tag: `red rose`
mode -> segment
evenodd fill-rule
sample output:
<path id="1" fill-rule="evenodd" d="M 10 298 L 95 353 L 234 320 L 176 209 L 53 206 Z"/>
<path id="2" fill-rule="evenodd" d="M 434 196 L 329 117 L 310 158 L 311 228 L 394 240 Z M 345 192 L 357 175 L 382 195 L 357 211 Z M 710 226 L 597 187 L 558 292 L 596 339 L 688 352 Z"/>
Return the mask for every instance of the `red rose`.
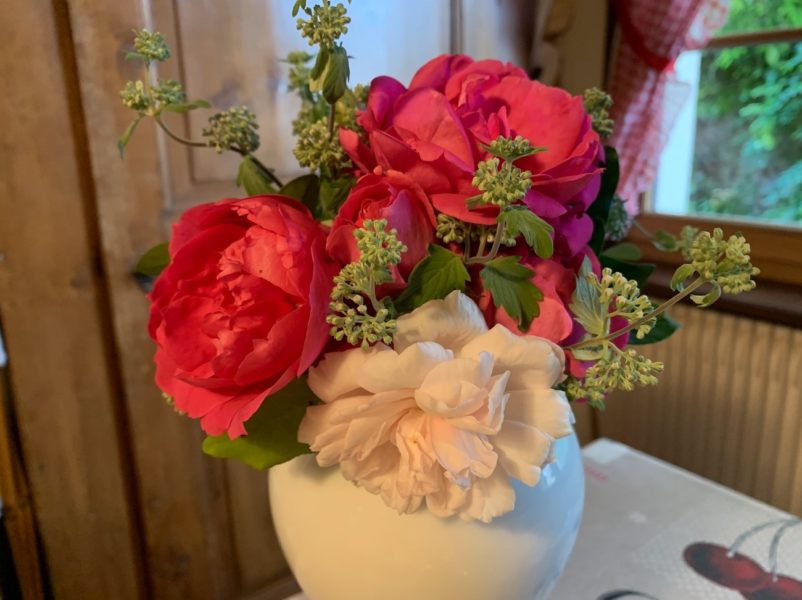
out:
<path id="1" fill-rule="evenodd" d="M 572 96 L 563 90 L 529 80 L 520 69 L 492 60 L 474 62 L 468 56 L 446 56 L 436 58 L 423 66 L 413 78 L 409 89 L 390 77 L 379 77 L 372 82 L 366 109 L 359 117 L 365 136 L 346 130 L 340 131 L 341 142 L 359 168 L 368 173 L 376 166 L 403 172 L 420 184 L 438 210 L 466 221 L 485 225 L 495 223 L 496 207 L 469 211 L 464 200 L 477 193 L 471 182 L 477 163 L 488 156 L 483 146 L 500 136 L 523 136 L 533 145 L 548 149 L 519 161 L 515 164 L 532 172 L 532 186 L 523 203 L 554 226 L 556 257 L 567 260 L 579 254 L 592 235 L 592 222 L 585 212 L 599 191 L 603 147 L 580 98 Z"/>
<path id="2" fill-rule="evenodd" d="M 404 174 L 392 170 L 382 175 L 369 174 L 362 177 L 351 190 L 348 197 L 335 216 L 326 247 L 331 256 L 341 263 L 349 263 L 359 259 L 359 253 L 353 233 L 354 229 L 361 227 L 365 219 L 386 219 L 389 227 L 395 229 L 399 240 L 407 246 L 407 252 L 403 253 L 399 269 L 402 276 L 406 277 L 415 265 L 426 256 L 429 244 L 434 241 L 435 223 L 434 213 L 428 198 L 417 184 Z"/>
<path id="3" fill-rule="evenodd" d="M 201 205 L 186 212 L 175 226 L 170 248 L 171 263 L 156 281 L 152 292 L 149 331 L 159 347 L 156 354 L 157 382 L 163 391 L 173 397 L 176 407 L 194 418 L 200 418 L 202 428 L 212 436 L 226 432 L 232 438 L 245 433 L 244 423 L 258 408 L 264 399 L 304 372 L 315 361 L 329 337 L 325 319 L 331 282 L 337 268 L 325 255 L 325 230 L 314 220 L 308 210 L 293 200 L 279 196 L 259 196 Z"/>

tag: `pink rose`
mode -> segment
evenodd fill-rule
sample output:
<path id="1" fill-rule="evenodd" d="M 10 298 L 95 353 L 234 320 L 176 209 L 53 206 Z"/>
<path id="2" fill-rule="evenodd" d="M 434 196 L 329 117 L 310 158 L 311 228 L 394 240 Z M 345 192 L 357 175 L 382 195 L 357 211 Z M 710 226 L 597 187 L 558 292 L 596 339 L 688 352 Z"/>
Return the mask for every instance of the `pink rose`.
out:
<path id="1" fill-rule="evenodd" d="M 388 228 L 397 230 L 398 239 L 409 248 L 402 256 L 399 270 L 402 277 L 406 277 L 415 265 L 426 256 L 429 244 L 434 241 L 435 217 L 429 199 L 418 185 L 403 173 L 389 171 L 382 175 L 369 174 L 362 177 L 351 190 L 348 197 L 336 215 L 326 245 L 327 250 L 339 263 L 348 263 L 359 259 L 359 253 L 353 233 L 354 229 L 361 227 L 366 219 L 387 219 Z"/>
<path id="2" fill-rule="evenodd" d="M 201 205 L 186 212 L 175 226 L 170 248 L 171 263 L 158 278 L 152 291 L 149 333 L 159 346 L 155 357 L 158 386 L 174 399 L 176 407 L 193 418 L 200 418 L 203 429 L 212 436 L 226 432 L 232 438 L 246 433 L 244 423 L 267 397 L 301 374 L 317 359 L 328 338 L 328 326 L 325 321 L 331 282 L 337 268 L 325 254 L 325 230 L 314 220 L 307 209 L 293 200 L 279 196 L 259 196 Z"/>
<path id="3" fill-rule="evenodd" d="M 532 172 L 532 187 L 524 199 L 525 204 L 555 227 L 555 256 L 562 260 L 570 260 L 585 247 L 592 233 L 592 222 L 585 213 L 599 191 L 603 157 L 603 148 L 580 99 L 562 90 L 529 80 L 521 69 L 492 60 L 474 62 L 468 56 L 446 56 L 437 58 L 424 65 L 413 78 L 409 89 L 390 77 L 379 77 L 372 82 L 366 110 L 358 118 L 365 131 L 364 138 L 349 130 L 341 130 L 342 145 L 362 171 L 369 172 L 376 166 L 403 172 L 420 184 L 437 210 L 470 222 L 486 225 L 494 223 L 497 209 L 468 210 L 465 200 L 478 192 L 470 183 L 477 163 L 488 156 L 483 146 L 500 136 L 523 136 L 533 144 L 548 150 L 517 161 L 517 165 Z"/>

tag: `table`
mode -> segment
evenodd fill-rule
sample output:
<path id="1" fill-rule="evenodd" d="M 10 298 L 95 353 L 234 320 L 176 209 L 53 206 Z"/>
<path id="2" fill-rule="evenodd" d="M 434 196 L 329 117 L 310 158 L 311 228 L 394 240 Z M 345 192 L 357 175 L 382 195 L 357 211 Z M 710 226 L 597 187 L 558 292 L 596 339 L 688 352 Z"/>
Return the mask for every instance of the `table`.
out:
<path id="1" fill-rule="evenodd" d="M 802 599 L 802 520 L 611 440 L 600 438 L 583 449 L 586 478 L 586 498 L 585 513 L 576 546 L 564 574 L 552 595 L 552 600 L 744 600 L 779 600 Z M 769 585 L 751 597 L 737 591 L 750 585 L 744 578 L 752 577 L 751 587 Z M 775 583 L 770 577 L 773 557 L 779 580 Z M 726 553 L 737 542 L 737 556 L 730 558 Z M 286 600 L 307 600 L 301 593 Z M 756 572 L 764 583 L 755 583 Z M 741 563 L 740 573 L 734 568 Z"/>
<path id="2" fill-rule="evenodd" d="M 552 595 L 553 600 L 601 600 L 605 598 L 653 598 L 659 600 L 744 600 L 741 593 L 713 582 L 715 568 L 709 559 L 718 556 L 724 569 L 732 570 L 736 563 L 726 557 L 726 549 L 739 539 L 744 539 L 737 551 L 769 570 L 772 539 L 779 533 L 777 548 L 777 573 L 799 581 L 796 595 L 762 595 L 759 600 L 802 598 L 802 527 L 798 518 L 611 440 L 601 438 L 583 449 L 586 478 L 586 498 L 585 513 L 576 546 L 565 572 Z M 614 596 L 611 592 L 627 590 L 640 593 Z"/>

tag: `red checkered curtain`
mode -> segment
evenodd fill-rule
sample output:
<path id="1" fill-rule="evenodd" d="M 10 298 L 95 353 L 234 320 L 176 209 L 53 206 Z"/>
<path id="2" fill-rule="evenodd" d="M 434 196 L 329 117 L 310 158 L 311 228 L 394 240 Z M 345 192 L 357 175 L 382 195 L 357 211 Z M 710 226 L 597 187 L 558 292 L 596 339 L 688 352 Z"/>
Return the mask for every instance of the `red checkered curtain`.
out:
<path id="1" fill-rule="evenodd" d="M 729 0 L 610 0 L 619 25 L 620 37 L 612 63 L 609 91 L 614 100 L 612 115 L 616 123 L 612 142 L 619 152 L 621 167 L 620 195 L 626 200 L 629 212 L 637 214 L 639 195 L 650 188 L 653 183 L 660 154 L 671 126 L 688 94 L 688 87 L 673 76 L 673 63 L 683 50 L 703 47 L 713 32 L 726 22 Z"/>

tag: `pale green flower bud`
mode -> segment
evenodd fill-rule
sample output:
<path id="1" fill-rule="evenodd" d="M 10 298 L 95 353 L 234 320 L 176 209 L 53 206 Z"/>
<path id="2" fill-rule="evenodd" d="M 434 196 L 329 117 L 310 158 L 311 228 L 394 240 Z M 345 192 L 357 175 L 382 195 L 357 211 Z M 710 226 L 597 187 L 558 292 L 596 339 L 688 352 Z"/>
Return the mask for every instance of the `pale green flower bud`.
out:
<path id="1" fill-rule="evenodd" d="M 148 109 L 152 104 L 152 97 L 148 94 L 144 81 L 138 80 L 136 81 L 128 81 L 123 89 L 120 93 L 123 103 L 127 107 L 138 112 L 142 112 Z"/>
<path id="2" fill-rule="evenodd" d="M 153 61 L 163 61 L 168 59 L 171 55 L 170 49 L 166 43 L 164 36 L 158 32 L 153 32 L 143 29 L 135 32 L 134 46 L 135 52 L 148 62 Z"/>
<path id="3" fill-rule="evenodd" d="M 208 138 L 208 144 L 216 149 L 218 153 L 231 149 L 235 149 L 243 153 L 248 154 L 254 151 L 259 147 L 260 139 L 257 132 L 258 126 L 255 115 L 246 107 L 238 106 L 216 114 L 209 118 L 209 127 L 203 130 L 202 135 Z"/>

